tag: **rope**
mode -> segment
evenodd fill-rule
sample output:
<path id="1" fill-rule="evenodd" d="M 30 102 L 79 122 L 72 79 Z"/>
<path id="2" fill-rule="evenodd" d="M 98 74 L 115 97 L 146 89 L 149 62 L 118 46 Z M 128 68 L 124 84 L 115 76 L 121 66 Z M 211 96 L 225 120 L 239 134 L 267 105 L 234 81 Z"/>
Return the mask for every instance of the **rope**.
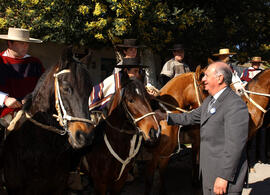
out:
<path id="1" fill-rule="evenodd" d="M 29 113 L 25 112 L 26 118 L 28 119 L 33 123 L 38 126 L 42 127 L 42 128 L 56 133 L 61 135 L 65 135 L 66 133 L 66 131 L 65 130 L 61 130 L 52 126 L 46 125 L 39 122 L 33 119 L 31 115 Z"/>
<path id="2" fill-rule="evenodd" d="M 250 91 L 244 89 L 245 92 L 248 93 L 262 96 L 270 97 L 270 94 L 261 93 Z"/>
<path id="3" fill-rule="evenodd" d="M 104 140 L 107 147 L 110 152 L 122 165 L 118 178 L 115 180 L 118 181 L 121 177 L 123 172 L 126 166 L 135 156 L 138 152 L 140 148 L 142 139 L 142 138 L 141 134 L 139 137 L 139 141 L 136 148 L 135 147 L 136 140 L 137 136 L 137 134 L 133 135 L 132 139 L 130 140 L 130 144 L 129 157 L 128 157 L 124 160 L 119 157 L 118 155 L 113 149 L 109 142 L 107 137 L 105 133 L 104 134 Z"/>
<path id="4" fill-rule="evenodd" d="M 199 96 L 198 88 L 195 76 L 195 73 L 193 73 L 193 77 L 194 83 L 195 92 L 198 103 L 199 106 L 201 106 L 201 102 Z"/>
<path id="5" fill-rule="evenodd" d="M 245 91 L 244 94 L 248 100 L 252 103 L 260 110 L 264 113 L 268 112 L 258 104 L 250 97 L 248 95 Z"/>
<path id="6" fill-rule="evenodd" d="M 169 158 L 174 155 L 177 154 L 182 150 L 180 140 L 180 131 L 182 126 L 180 125 L 179 124 L 178 133 L 178 148 L 176 152 L 169 154 L 171 155 L 165 156 L 160 156 L 160 158 Z"/>

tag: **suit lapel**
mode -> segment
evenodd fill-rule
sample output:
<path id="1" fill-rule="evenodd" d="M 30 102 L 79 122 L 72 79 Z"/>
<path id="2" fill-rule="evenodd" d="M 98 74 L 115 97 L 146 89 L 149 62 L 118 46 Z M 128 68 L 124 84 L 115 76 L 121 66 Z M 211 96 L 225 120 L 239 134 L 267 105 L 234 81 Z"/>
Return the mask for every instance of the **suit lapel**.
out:
<path id="1" fill-rule="evenodd" d="M 201 125 L 202 125 L 213 115 L 217 112 L 218 112 L 219 109 L 223 102 L 225 97 L 227 96 L 231 89 L 229 88 L 231 87 L 227 87 L 218 98 L 215 103 L 214 103 L 212 107 L 216 109 L 215 113 L 212 113 L 211 115 L 211 113 L 207 111 L 207 107 L 209 102 L 211 100 L 210 97 L 207 103 L 206 101 L 206 106 L 203 113 L 203 117 L 201 119 Z"/>

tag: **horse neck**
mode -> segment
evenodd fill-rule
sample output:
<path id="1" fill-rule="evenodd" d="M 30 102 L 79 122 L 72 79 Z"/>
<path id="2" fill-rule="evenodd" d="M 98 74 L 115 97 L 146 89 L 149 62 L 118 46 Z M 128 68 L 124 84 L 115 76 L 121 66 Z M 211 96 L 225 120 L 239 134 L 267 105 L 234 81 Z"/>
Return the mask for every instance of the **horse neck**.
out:
<path id="1" fill-rule="evenodd" d="M 54 75 L 53 77 L 54 71 L 51 71 L 47 73 L 45 78 L 41 81 L 40 80 L 32 95 L 31 104 L 30 108 L 27 110 L 26 111 L 30 113 L 32 115 L 36 114 L 37 112 L 48 113 L 55 113 L 55 106 L 54 87 Z"/>
<path id="2" fill-rule="evenodd" d="M 197 101 L 195 93 L 194 82 L 193 76 L 192 73 L 187 73 L 185 74 L 184 74 L 174 78 L 170 81 L 162 88 L 160 92 L 160 96 L 167 95 L 171 96 L 171 97 L 177 101 L 179 107 L 183 108 L 192 104 Z M 189 91 L 192 90 L 192 92 Z M 189 96 L 192 95 L 192 97 Z"/>
<path id="3" fill-rule="evenodd" d="M 114 128 L 112 128 L 107 124 L 106 124 L 105 128 L 105 132 L 107 136 L 110 143 L 115 150 L 122 151 L 128 151 L 129 150 L 130 142 L 131 138 L 135 135 L 136 131 L 131 123 L 127 117 L 127 116 L 122 105 L 120 103 L 115 109 L 110 116 L 106 119 Z M 117 130 L 115 128 L 125 131 L 126 130 L 132 131 L 134 128 L 134 134 L 131 134 L 123 132 L 120 132 Z"/>

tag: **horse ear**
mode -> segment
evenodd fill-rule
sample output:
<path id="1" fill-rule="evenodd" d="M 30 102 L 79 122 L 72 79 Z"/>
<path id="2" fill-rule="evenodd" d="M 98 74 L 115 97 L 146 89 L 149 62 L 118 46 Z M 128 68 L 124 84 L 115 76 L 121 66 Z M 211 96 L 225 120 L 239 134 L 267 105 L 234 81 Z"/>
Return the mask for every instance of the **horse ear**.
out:
<path id="1" fill-rule="evenodd" d="M 112 100 L 111 103 L 107 106 L 109 107 L 108 116 L 110 116 L 113 111 L 118 106 L 121 101 L 122 93 L 124 89 L 123 88 L 121 89 L 116 91 L 113 97 L 112 96 Z"/>
<path id="2" fill-rule="evenodd" d="M 80 58 L 80 62 L 84 64 L 88 67 L 89 67 L 93 54 L 93 50 L 92 49 L 88 49 L 88 54 L 81 59 Z"/>
<path id="3" fill-rule="evenodd" d="M 196 80 L 200 80 L 200 75 L 202 71 L 201 67 L 199 64 L 196 68 L 195 72 L 196 78 Z"/>
<path id="4" fill-rule="evenodd" d="M 72 46 L 68 46 L 67 48 L 63 49 L 63 50 L 60 57 L 58 65 L 59 66 L 59 70 L 66 69 L 68 68 L 68 62 L 71 61 L 72 61 L 73 54 L 72 51 Z"/>
<path id="5" fill-rule="evenodd" d="M 208 64 L 211 64 L 215 61 L 210 58 L 208 58 Z"/>

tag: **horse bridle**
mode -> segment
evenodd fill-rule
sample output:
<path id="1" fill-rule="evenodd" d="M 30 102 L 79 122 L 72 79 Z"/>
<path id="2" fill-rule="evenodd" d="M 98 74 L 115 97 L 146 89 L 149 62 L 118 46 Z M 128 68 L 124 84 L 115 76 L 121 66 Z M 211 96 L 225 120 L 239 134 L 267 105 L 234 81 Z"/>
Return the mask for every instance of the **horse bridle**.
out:
<path id="1" fill-rule="evenodd" d="M 153 117 L 158 127 L 158 132 L 160 135 L 160 130 L 161 132 L 159 125 L 159 124 L 156 118 L 155 113 L 156 112 L 153 112 L 147 113 L 140 117 L 136 118 L 133 117 L 133 116 L 128 109 L 125 102 L 123 100 L 122 104 L 126 114 L 128 115 L 126 116 L 130 119 L 128 120 L 131 120 L 132 125 L 137 129 L 140 134 L 144 134 L 144 132 L 139 128 L 141 127 L 138 127 L 137 123 L 143 119 L 149 116 L 153 115 Z"/>
<path id="2" fill-rule="evenodd" d="M 63 103 L 61 96 L 59 85 L 58 76 L 64 74 L 72 72 L 68 69 L 64 69 L 59 72 L 54 74 L 55 80 L 55 107 L 57 111 L 57 115 L 54 114 L 53 117 L 55 117 L 61 126 L 64 128 L 66 134 L 67 131 L 69 134 L 68 125 L 67 127 L 68 121 L 78 121 L 92 124 L 94 123 L 90 120 L 85 118 L 75 117 L 68 115 Z"/>

